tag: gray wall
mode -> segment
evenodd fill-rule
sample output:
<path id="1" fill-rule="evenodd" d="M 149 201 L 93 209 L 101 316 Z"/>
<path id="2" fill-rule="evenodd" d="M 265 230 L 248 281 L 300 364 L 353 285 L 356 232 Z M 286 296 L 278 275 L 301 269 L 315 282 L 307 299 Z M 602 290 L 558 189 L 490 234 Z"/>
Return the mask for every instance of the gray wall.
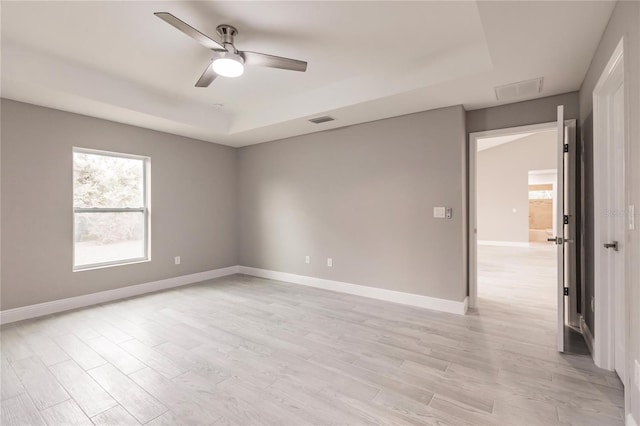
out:
<path id="1" fill-rule="evenodd" d="M 584 175 L 585 185 L 585 213 L 586 281 L 587 301 L 593 296 L 593 213 L 593 176 L 591 172 L 593 163 L 593 117 L 592 92 L 610 57 L 622 36 L 626 37 L 625 52 L 625 94 L 628 110 L 628 133 L 629 149 L 625 168 L 627 173 L 628 204 L 635 204 L 637 213 L 640 209 L 640 17 L 640 2 L 618 1 L 595 54 L 580 91 L 580 122 L 585 161 Z M 640 232 L 637 224 L 636 230 L 628 233 L 626 249 L 629 262 L 626 299 L 631 303 L 629 339 L 627 345 L 630 362 L 626 371 L 629 377 L 633 377 L 633 360 L 640 360 L 640 261 Z M 627 386 L 627 398 L 636 422 L 640 421 L 640 391 L 631 380 Z M 593 332 L 593 313 L 587 303 L 586 321 Z M 636 224 L 640 217 L 636 216 Z"/>
<path id="2" fill-rule="evenodd" d="M 557 165 L 557 139 L 556 132 L 541 132 L 504 144 L 478 152 L 477 159 L 477 240 L 517 242 L 529 242 L 529 235 L 528 171 L 534 170 L 555 169 Z M 516 207 L 516 214 L 511 210 Z"/>
<path id="3" fill-rule="evenodd" d="M 404 116 L 242 148 L 238 157 L 240 264 L 247 266 L 335 280 L 458 301 L 463 300 L 467 293 L 466 238 L 465 111 L 458 106 Z M 433 219 L 433 206 L 453 207 L 453 220 Z M 328 257 L 333 258 L 333 268 L 325 266 Z M 305 255 L 311 256 L 311 264 L 305 264 Z"/>
<path id="4" fill-rule="evenodd" d="M 2 222 L 1 306 L 2 310 L 224 267 L 236 265 L 236 150 L 228 147 L 3 99 L 1 104 L 2 138 L 1 176 Z M 151 156 L 151 229 L 152 235 L 152 261 L 113 268 L 72 272 L 72 150 L 73 146 Z M 174 265 L 173 257 L 177 255 L 182 257 L 181 265 Z"/>
<path id="5" fill-rule="evenodd" d="M 557 105 L 564 105 L 564 111 L 565 119 L 579 119 L 579 113 L 578 92 L 571 92 L 564 94 L 558 95 L 488 108 L 469 111 L 467 112 L 466 121 L 467 131 L 469 133 L 535 124 L 551 122 L 555 122 L 557 118 Z"/>

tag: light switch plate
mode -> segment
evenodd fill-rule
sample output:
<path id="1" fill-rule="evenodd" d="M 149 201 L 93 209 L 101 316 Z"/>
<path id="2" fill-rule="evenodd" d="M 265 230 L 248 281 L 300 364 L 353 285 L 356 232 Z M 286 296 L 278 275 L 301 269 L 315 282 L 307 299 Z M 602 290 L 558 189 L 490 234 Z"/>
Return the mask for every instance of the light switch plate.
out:
<path id="1" fill-rule="evenodd" d="M 435 218 L 445 218 L 445 207 L 434 207 L 433 216 Z"/>

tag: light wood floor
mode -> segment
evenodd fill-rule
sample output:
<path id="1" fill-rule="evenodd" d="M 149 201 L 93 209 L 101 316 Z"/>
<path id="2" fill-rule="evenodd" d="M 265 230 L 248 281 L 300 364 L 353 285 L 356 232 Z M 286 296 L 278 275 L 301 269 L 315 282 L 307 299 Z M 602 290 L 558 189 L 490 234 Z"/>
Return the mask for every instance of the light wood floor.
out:
<path id="1" fill-rule="evenodd" d="M 620 383 L 612 373 L 597 369 L 586 355 L 560 355 L 554 351 L 553 258 L 536 249 L 483 247 L 480 251 L 480 309 L 463 317 L 245 276 L 237 276 L 2 327 L 2 425 L 52 424 L 149 424 L 282 425 L 331 424 L 546 425 L 563 424 L 622 425 L 623 397 Z M 497 259 L 510 260 L 510 267 L 500 266 Z M 541 268 L 531 269 L 532 261 Z"/>

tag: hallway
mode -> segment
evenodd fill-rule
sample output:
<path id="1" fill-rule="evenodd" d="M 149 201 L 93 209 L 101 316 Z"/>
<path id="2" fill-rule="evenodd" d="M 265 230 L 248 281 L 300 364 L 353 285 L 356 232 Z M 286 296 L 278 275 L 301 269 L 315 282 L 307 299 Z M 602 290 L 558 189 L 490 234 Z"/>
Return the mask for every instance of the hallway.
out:
<path id="1" fill-rule="evenodd" d="M 488 246 L 478 245 L 478 305 L 482 311 L 499 309 L 502 315 L 525 317 L 539 321 L 546 331 L 552 334 L 543 343 L 555 346 L 556 307 L 556 251 L 554 245 L 541 245 L 529 248 Z"/>

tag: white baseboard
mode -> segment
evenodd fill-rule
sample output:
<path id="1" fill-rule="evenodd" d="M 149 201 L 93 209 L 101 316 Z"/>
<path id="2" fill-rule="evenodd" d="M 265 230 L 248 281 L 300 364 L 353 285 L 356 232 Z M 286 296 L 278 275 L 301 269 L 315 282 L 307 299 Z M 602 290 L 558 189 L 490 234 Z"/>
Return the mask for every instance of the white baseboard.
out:
<path id="1" fill-rule="evenodd" d="M 513 247 L 525 247 L 527 248 L 531 246 L 529 242 L 504 241 L 477 240 L 477 244 L 479 245 L 486 246 L 492 246 Z"/>
<path id="2" fill-rule="evenodd" d="M 157 291 L 181 286 L 238 273 L 238 265 L 224 268 L 170 278 L 131 286 L 63 299 L 0 311 L 0 324 L 8 323 L 74 309 Z"/>
<path id="3" fill-rule="evenodd" d="M 591 331 L 586 323 L 584 319 L 581 315 L 580 320 L 580 328 L 583 334 L 584 338 L 589 350 L 593 358 L 594 350 L 593 352 L 594 339 L 593 335 Z"/>
<path id="4" fill-rule="evenodd" d="M 632 414 L 633 413 L 628 413 L 626 417 L 626 423 L 625 421 L 626 426 L 638 426 L 638 424 L 634 418 Z"/>
<path id="5" fill-rule="evenodd" d="M 361 296 L 445 312 L 464 315 L 468 307 L 468 297 L 460 302 L 359 285 L 262 269 L 238 266 L 229 267 L 176 277 L 68 298 L 0 311 L 0 324 L 4 324 L 56 313 L 98 304 L 181 286 L 239 273 L 277 280 Z"/>
<path id="6" fill-rule="evenodd" d="M 239 273 L 313 287 L 387 301 L 439 311 L 463 315 L 466 313 L 468 306 L 468 296 L 462 301 L 456 301 L 448 300 L 384 289 L 318 278 L 250 267 L 238 266 Z"/>

